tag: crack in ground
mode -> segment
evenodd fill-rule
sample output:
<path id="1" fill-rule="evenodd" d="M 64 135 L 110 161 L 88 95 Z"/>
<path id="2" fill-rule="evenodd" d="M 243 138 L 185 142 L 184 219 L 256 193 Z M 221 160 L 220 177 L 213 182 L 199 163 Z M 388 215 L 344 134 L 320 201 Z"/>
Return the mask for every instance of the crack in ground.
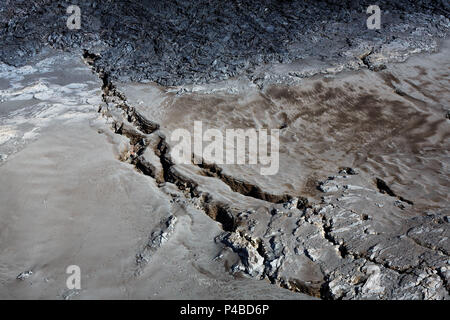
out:
<path id="1" fill-rule="evenodd" d="M 444 250 L 438 248 L 433 246 L 422 243 L 422 242 L 415 238 L 410 236 L 409 233 L 413 228 L 409 230 L 408 230 L 406 234 L 405 233 L 406 237 L 415 243 L 415 244 L 428 250 L 434 251 L 445 256 L 450 257 L 449 253 Z"/>
<path id="2" fill-rule="evenodd" d="M 222 168 L 215 164 L 207 164 L 206 162 L 202 161 L 203 162 L 197 165 L 201 168 L 204 174 L 210 177 L 218 178 L 230 187 L 233 191 L 241 194 L 245 196 L 250 197 L 268 202 L 275 203 L 284 203 L 294 198 L 288 194 L 278 195 L 272 194 L 264 191 L 258 186 L 224 173 Z"/>
<path id="3" fill-rule="evenodd" d="M 237 228 L 241 221 L 233 215 L 228 205 L 214 200 L 210 193 L 199 191 L 197 182 L 173 171 L 174 164 L 170 156 L 170 148 L 164 136 L 159 131 L 159 125 L 145 118 L 126 102 L 126 98 L 113 84 L 106 73 L 101 69 L 94 66 L 94 62 L 101 57 L 86 50 L 83 55 L 84 60 L 99 77 L 102 81 L 102 100 L 108 107 L 111 102 L 117 108 L 125 112 L 126 118 L 133 126 L 119 121 L 114 121 L 112 127 L 115 133 L 128 138 L 132 149 L 128 156 L 123 157 L 120 161 L 129 161 L 140 172 L 155 179 L 159 183 L 174 183 L 180 191 L 184 191 L 185 197 L 199 199 L 201 209 L 210 217 L 221 224 L 223 230 L 231 234 L 238 232 Z M 258 186 L 223 173 L 221 168 L 214 164 L 203 163 L 198 165 L 204 175 L 219 179 L 229 186 L 231 190 L 244 196 L 272 203 L 282 203 L 290 200 L 294 197 L 288 194 L 276 195 L 265 192 Z M 267 277 L 272 283 L 295 292 L 300 292 L 313 296 L 320 297 L 319 293 L 313 288 L 297 280 L 278 279 L 276 274 L 268 275 L 265 270 L 269 259 L 262 244 L 262 240 L 258 239 L 250 239 L 257 244 L 256 250 L 264 260 L 264 271 L 261 278 Z M 156 167 L 141 156 L 149 146 L 148 136 L 155 133 L 159 138 L 159 142 L 154 150 L 155 154 L 159 158 L 162 168 L 162 175 L 158 176 Z M 138 266 L 146 263 L 147 259 L 144 253 L 148 251 L 152 252 L 156 248 L 146 246 L 144 251 L 137 255 Z M 301 209 L 309 206 L 307 198 L 300 197 L 297 207 Z M 243 258 L 243 253 L 239 251 L 239 257 Z M 104 111 L 101 106 L 99 112 Z M 245 241 L 250 241 L 244 236 Z"/>
<path id="4" fill-rule="evenodd" d="M 388 186 L 386 182 L 379 178 L 376 178 L 376 185 L 380 193 L 384 194 L 388 194 L 389 196 L 394 197 L 403 202 L 407 203 L 411 205 L 415 205 L 414 204 L 411 200 L 406 199 L 401 196 L 399 196 L 393 192 L 391 188 Z"/>

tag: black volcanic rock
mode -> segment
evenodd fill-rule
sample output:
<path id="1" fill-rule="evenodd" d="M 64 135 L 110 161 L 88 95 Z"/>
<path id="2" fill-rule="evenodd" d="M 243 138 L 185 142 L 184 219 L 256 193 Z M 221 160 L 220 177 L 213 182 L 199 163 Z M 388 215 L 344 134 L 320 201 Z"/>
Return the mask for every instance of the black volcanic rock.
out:
<path id="1" fill-rule="evenodd" d="M 135 1 L 95 1 L 5 0 L 0 5 L 0 60 L 10 65 L 21 65 L 47 45 L 64 50 L 88 49 L 102 56 L 95 64 L 106 70 L 115 79 L 140 81 L 148 80 L 167 85 L 204 82 L 223 79 L 254 70 L 255 66 L 278 62 L 289 62 L 309 57 L 313 57 L 326 61 L 333 61 L 341 57 L 343 52 L 363 42 L 376 48 L 399 38 L 412 42 L 428 41 L 423 35 L 411 36 L 415 30 L 424 30 L 426 34 L 441 37 L 448 33 L 449 1 L 378 1 L 382 14 L 382 30 L 368 30 L 365 24 L 367 18 L 366 9 L 373 1 L 321 1 L 269 0 L 253 1 L 245 0 L 231 1 L 207 0 L 185 1 L 157 1 L 153 0 Z M 69 30 L 66 26 L 67 15 L 66 8 L 72 4 L 81 6 L 81 30 Z"/>

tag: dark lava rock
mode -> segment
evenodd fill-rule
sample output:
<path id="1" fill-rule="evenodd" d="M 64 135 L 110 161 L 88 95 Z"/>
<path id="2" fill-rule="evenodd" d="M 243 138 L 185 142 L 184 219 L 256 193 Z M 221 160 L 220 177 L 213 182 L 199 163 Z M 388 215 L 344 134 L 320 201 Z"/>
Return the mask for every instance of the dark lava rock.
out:
<path id="1" fill-rule="evenodd" d="M 219 0 L 163 1 L 147 0 L 139 1 L 121 0 L 88 1 L 20 0 L 3 0 L 0 4 L 0 60 L 11 65 L 21 65 L 47 45 L 64 50 L 76 50 L 86 49 L 102 56 L 94 63 L 110 74 L 113 79 L 141 81 L 146 80 L 155 81 L 164 85 L 195 83 L 224 79 L 254 70 L 256 66 L 277 62 L 284 63 L 309 57 L 330 61 L 337 59 L 346 50 L 364 41 L 370 41 L 375 47 L 399 38 L 412 42 L 411 33 L 418 28 L 436 36 L 446 36 L 448 29 L 449 1 L 376 1 L 382 11 L 382 30 L 368 30 L 365 24 L 367 18 L 366 9 L 373 1 L 345 1 L 329 0 L 325 1 L 265 0 L 255 1 L 245 0 L 227 1 Z M 70 5 L 78 5 L 81 9 L 81 30 L 69 30 L 66 26 L 67 17 L 66 8 Z"/>

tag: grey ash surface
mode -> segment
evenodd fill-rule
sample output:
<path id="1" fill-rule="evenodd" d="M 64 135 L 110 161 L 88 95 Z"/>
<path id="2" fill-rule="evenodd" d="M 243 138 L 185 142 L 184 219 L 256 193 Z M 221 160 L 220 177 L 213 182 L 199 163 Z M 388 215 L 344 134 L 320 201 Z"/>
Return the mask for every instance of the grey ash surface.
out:
<path id="1" fill-rule="evenodd" d="M 277 1 L 273 0 L 253 1 L 91 1 L 5 0 L 0 5 L 0 60 L 14 66 L 26 64 L 27 60 L 47 45 L 64 50 L 74 50 L 87 49 L 101 56 L 96 65 L 106 70 L 114 80 L 154 81 L 164 85 L 173 85 L 197 83 L 226 79 L 237 75 L 248 74 L 249 78 L 257 66 L 274 63 L 287 63 L 301 59 L 312 58 L 327 62 L 337 61 L 345 58 L 345 52 L 357 48 L 356 55 L 379 50 L 382 45 L 396 42 L 422 51 L 433 49 L 433 40 L 437 37 L 443 37 L 448 33 L 449 1 L 376 1 L 382 11 L 382 30 L 368 30 L 365 24 L 367 19 L 366 8 L 375 1 Z M 69 30 L 66 26 L 67 15 L 66 8 L 74 3 L 81 7 L 82 25 L 80 30 Z"/>

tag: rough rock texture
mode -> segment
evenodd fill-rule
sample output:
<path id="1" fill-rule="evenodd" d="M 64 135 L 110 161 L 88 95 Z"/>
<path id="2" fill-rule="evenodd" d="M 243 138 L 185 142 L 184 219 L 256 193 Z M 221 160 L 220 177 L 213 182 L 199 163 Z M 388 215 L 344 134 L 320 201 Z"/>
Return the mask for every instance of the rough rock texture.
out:
<path id="1" fill-rule="evenodd" d="M 436 50 L 436 38 L 447 35 L 449 26 L 449 1 L 376 1 L 382 11 L 382 30 L 368 30 L 366 26 L 366 10 L 372 1 L 287 1 L 275 0 L 253 1 L 248 0 L 230 1 L 94 1 L 4 0 L 0 5 L 0 60 L 11 65 L 22 65 L 45 45 L 66 50 L 88 49 L 102 56 L 95 64 L 106 70 L 114 79 L 129 80 L 150 80 L 166 85 L 193 83 L 201 83 L 229 78 L 239 74 L 248 74 L 249 78 L 258 83 L 268 75 L 259 69 L 265 65 L 312 59 L 316 66 L 307 65 L 297 70 L 290 68 L 288 78 L 297 78 L 328 70 L 354 69 L 367 66 L 373 69 L 381 69 L 386 61 L 403 60 L 410 52 L 431 51 Z M 66 26 L 66 7 L 75 3 L 81 7 L 81 30 L 69 30 Z"/>
<path id="2" fill-rule="evenodd" d="M 152 254 L 161 247 L 164 243 L 168 241 L 169 237 L 173 234 L 177 218 L 172 215 L 160 223 L 162 224 L 154 231 L 151 234 L 148 242 L 142 250 L 136 256 L 136 262 L 140 269 L 137 270 L 137 272 L 148 263 L 150 259 Z"/>
<path id="3" fill-rule="evenodd" d="M 320 209 L 316 211 L 321 217 L 328 238 L 337 245 L 342 259 L 350 261 L 330 273 L 328 287 L 333 298 L 386 298 L 415 299 L 449 299 L 448 277 L 440 270 L 446 270 L 450 262 L 449 247 L 450 226 L 447 221 L 448 210 L 430 210 L 414 217 L 411 211 L 412 202 L 380 190 L 378 181 L 371 181 L 359 175 L 337 175 L 325 181 L 322 186 L 333 184 L 333 188 L 326 191 Z M 387 225 L 383 221 L 383 216 L 390 219 L 392 225 Z M 405 210 L 410 212 L 410 217 L 401 214 Z"/>

